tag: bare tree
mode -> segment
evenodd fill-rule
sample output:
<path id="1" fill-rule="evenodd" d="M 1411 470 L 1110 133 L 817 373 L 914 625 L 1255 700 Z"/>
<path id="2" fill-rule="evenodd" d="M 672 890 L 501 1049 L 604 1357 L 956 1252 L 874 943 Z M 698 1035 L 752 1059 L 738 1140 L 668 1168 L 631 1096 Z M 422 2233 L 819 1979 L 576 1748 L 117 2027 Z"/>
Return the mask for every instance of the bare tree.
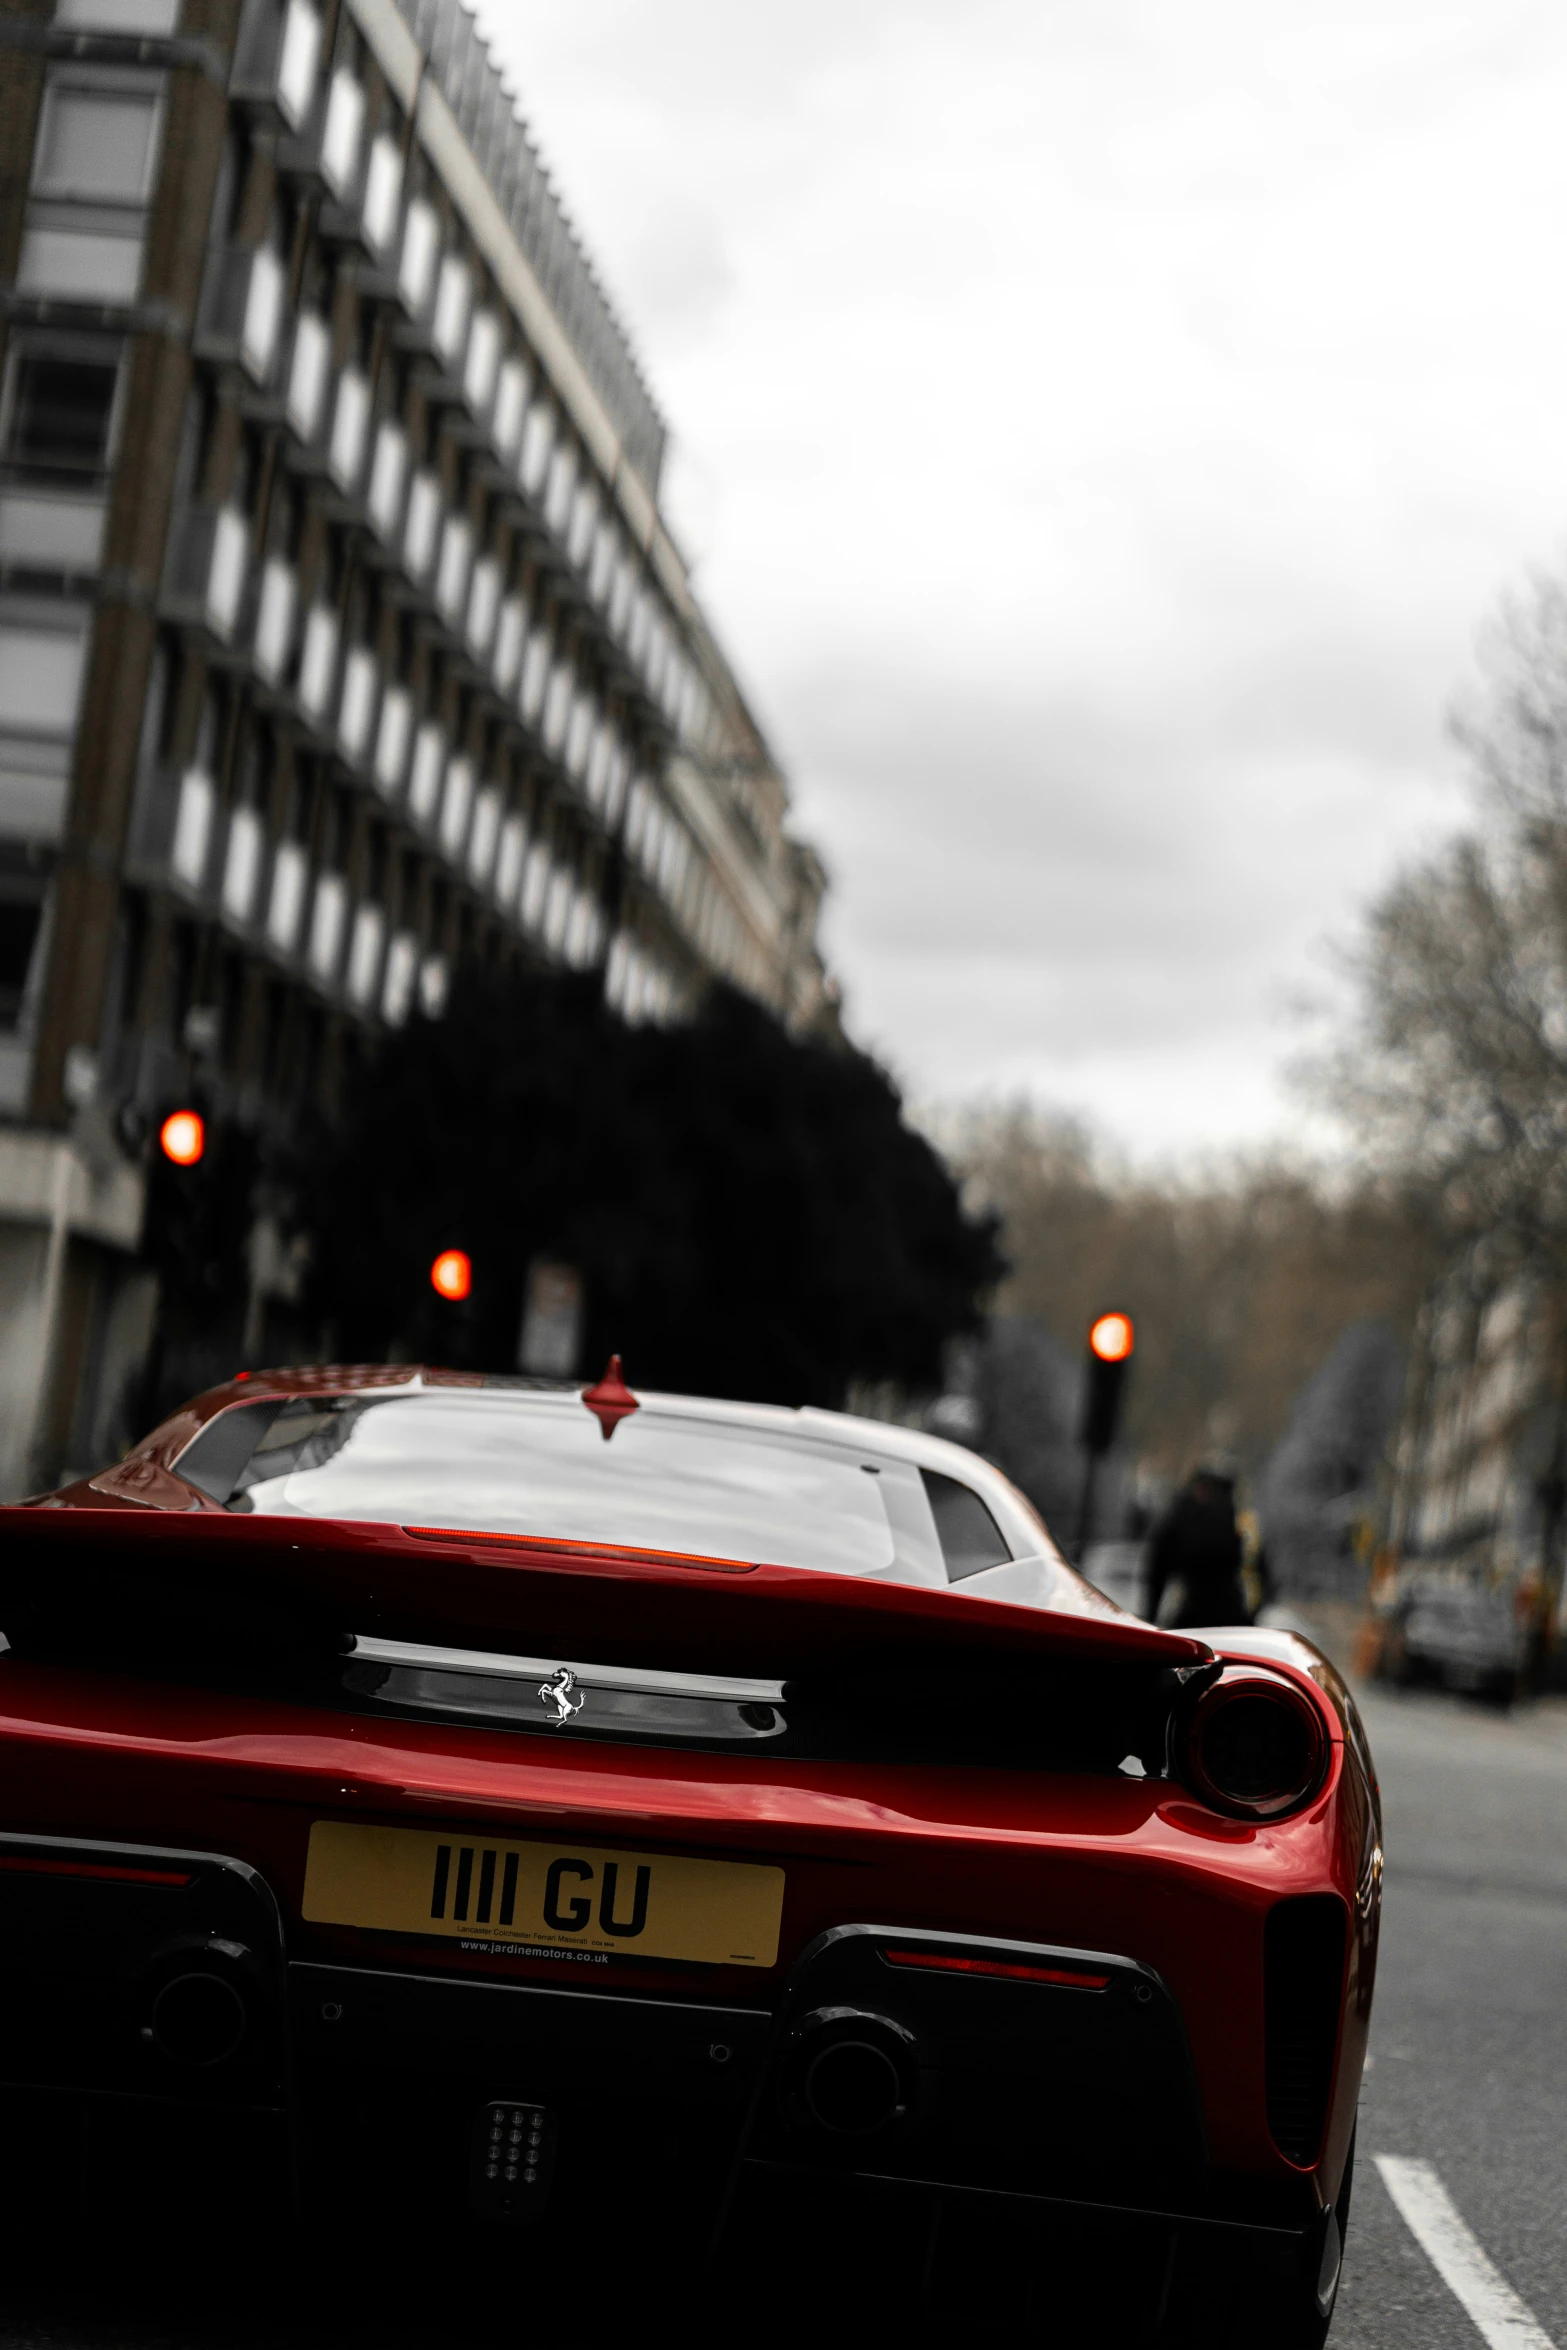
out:
<path id="1" fill-rule="evenodd" d="M 1394 1185 L 1370 1178 L 1327 1181 L 1311 1170 L 1270 1162 L 1241 1162 L 1189 1181 L 1133 1173 L 1098 1149 L 1082 1126 L 1013 1104 L 973 1115 L 947 1137 L 948 1147 L 985 1203 L 999 1208 L 1011 1273 L 998 1301 L 1004 1314 L 1032 1317 L 1078 1361 L 1092 1317 L 1112 1307 L 1131 1312 L 1139 1332 L 1128 1414 L 1131 1443 L 1146 1465 L 1182 1477 L 1216 1441 L 1238 1451 L 1244 1464 L 1258 1468 L 1281 1435 L 1300 1387 L 1322 1366 L 1349 1323 L 1379 1322 L 1401 1343 L 1413 1321 L 1428 1275 L 1427 1232 L 1419 1207 Z"/>
<path id="2" fill-rule="evenodd" d="M 1367 1164 L 1399 1178 L 1422 1204 L 1437 1254 L 1401 1452 L 1406 1486 L 1442 1487 L 1455 1525 L 1465 1480 L 1491 1456 L 1486 1474 L 1497 1517 L 1525 1506 L 1493 1473 L 1497 1448 L 1528 1452 L 1544 1550 L 1556 1552 L 1564 1462 L 1562 1397 L 1567 1389 L 1567 581 L 1545 577 L 1507 605 L 1482 644 L 1482 688 L 1454 722 L 1471 764 L 1475 818 L 1457 839 L 1401 876 L 1374 907 L 1351 961 L 1359 992 L 1355 1026 L 1317 1082 L 1350 1126 Z M 1418 1533 L 1419 1511 L 1404 1494 L 1401 1512 Z"/>

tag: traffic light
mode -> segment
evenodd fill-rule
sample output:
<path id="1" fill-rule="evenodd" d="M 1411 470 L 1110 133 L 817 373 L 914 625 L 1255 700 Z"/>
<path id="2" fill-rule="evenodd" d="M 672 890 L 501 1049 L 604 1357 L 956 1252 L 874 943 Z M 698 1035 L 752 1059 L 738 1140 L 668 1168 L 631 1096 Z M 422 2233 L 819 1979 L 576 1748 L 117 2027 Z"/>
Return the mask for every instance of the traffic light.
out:
<path id="1" fill-rule="evenodd" d="M 159 1143 L 164 1156 L 175 1166 L 186 1168 L 199 1164 L 205 1152 L 206 1138 L 204 1120 L 198 1112 L 187 1108 L 174 1111 L 163 1120 L 159 1132 Z"/>
<path id="2" fill-rule="evenodd" d="M 448 1249 L 441 1252 L 432 1263 L 429 1276 L 431 1284 L 439 1296 L 450 1302 L 460 1302 L 469 1296 L 472 1285 L 472 1262 L 464 1250 Z"/>
<path id="3" fill-rule="evenodd" d="M 1134 1349 L 1134 1329 L 1130 1317 L 1120 1312 L 1107 1312 L 1096 1319 L 1089 1330 L 1083 1417 L 1080 1439 L 1089 1456 L 1097 1458 L 1110 1450 L 1118 1429 L 1127 1374 Z"/>

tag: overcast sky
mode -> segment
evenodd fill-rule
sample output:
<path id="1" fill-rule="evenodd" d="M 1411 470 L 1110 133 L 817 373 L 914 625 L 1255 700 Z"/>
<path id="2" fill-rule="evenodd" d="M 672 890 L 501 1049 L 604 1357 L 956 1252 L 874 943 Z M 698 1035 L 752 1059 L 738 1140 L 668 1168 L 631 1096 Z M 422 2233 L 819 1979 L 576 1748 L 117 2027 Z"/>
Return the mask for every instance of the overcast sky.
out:
<path id="1" fill-rule="evenodd" d="M 1277 1072 L 1299 1044 L 1286 1007 L 1324 979 L 1321 952 L 1401 858 L 1440 836 L 1459 806 L 1442 718 L 1499 592 L 1567 547 L 1567 14 L 1507 0 L 608 0 L 490 0 L 482 16 L 640 352 L 675 437 L 666 501 L 698 586 L 833 874 L 826 938 L 854 1031 L 926 1103 L 1017 1091 L 1085 1112 L 1137 1154 L 1164 1155 L 1287 1131 L 1294 1114 Z"/>

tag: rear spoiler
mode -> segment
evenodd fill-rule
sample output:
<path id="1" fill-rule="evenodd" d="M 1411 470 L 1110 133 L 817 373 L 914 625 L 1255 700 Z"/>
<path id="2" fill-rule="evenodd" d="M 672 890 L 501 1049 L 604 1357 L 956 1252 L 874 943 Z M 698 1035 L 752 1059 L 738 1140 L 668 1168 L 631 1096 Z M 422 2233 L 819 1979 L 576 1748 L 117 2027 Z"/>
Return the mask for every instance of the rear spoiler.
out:
<path id="1" fill-rule="evenodd" d="M 177 1665 L 224 1653 L 230 1662 L 341 1657 L 355 1635 L 495 1651 L 594 1656 L 606 1663 L 770 1678 L 830 1675 L 875 1657 L 931 1674 L 970 1659 L 1186 1674 L 1213 1661 L 1203 1641 L 1136 1622 L 1031 1609 L 948 1590 L 866 1581 L 833 1573 L 762 1565 L 724 1572 L 662 1556 L 335 1520 L 64 1508 L 0 1507 L 0 1631 L 21 1651 Z"/>

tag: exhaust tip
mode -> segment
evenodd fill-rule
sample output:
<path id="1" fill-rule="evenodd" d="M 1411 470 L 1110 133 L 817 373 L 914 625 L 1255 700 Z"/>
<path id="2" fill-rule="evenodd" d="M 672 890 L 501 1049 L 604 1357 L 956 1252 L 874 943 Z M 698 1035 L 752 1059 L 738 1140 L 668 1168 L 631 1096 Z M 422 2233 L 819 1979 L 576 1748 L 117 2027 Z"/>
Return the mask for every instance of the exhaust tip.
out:
<path id="1" fill-rule="evenodd" d="M 915 2097 L 917 2075 L 914 2039 L 904 2026 L 883 2015 L 846 2008 L 821 2009 L 803 2019 L 794 2034 L 791 2104 L 796 2118 L 832 2136 L 867 2136 L 904 2120 Z"/>
<path id="2" fill-rule="evenodd" d="M 802 2088 L 806 2109 L 819 2126 L 837 2134 L 861 2135 L 881 2128 L 896 2118 L 904 2105 L 903 2086 L 898 2067 L 884 2048 L 866 2039 L 838 2040 L 807 2063 Z"/>
<path id="3" fill-rule="evenodd" d="M 191 2067 L 213 2067 L 236 2056 L 245 2039 L 248 2023 L 246 2004 L 239 1990 L 225 1977 L 212 1972 L 194 1971 L 175 1976 L 159 1989 L 151 2012 L 151 2037 L 159 2052 L 174 2063 Z"/>

